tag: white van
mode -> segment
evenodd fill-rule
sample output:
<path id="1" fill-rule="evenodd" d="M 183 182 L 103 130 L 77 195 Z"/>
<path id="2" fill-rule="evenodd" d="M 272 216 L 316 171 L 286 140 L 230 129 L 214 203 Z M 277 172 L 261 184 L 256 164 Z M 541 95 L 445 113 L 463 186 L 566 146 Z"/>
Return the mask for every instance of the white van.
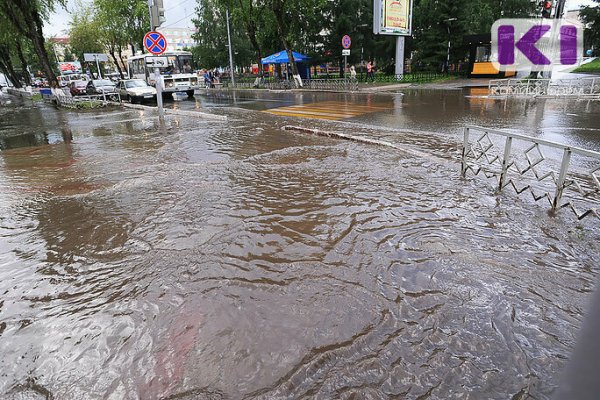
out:
<path id="1" fill-rule="evenodd" d="M 71 74 L 67 75 L 61 75 L 58 77 L 59 85 L 62 87 L 67 87 L 71 82 L 76 81 L 86 81 L 88 80 L 87 75 L 83 74 Z"/>

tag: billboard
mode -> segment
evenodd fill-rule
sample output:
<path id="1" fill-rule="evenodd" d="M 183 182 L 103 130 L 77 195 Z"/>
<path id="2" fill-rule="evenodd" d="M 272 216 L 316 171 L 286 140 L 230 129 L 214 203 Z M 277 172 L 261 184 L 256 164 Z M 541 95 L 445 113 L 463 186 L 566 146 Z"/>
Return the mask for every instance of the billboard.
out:
<path id="1" fill-rule="evenodd" d="M 412 14 L 413 0 L 374 0 L 373 19 L 373 32 L 376 34 L 390 35 L 407 36 L 411 36 L 412 22 Z"/>
<path id="2" fill-rule="evenodd" d="M 61 74 L 76 73 L 81 73 L 81 66 L 80 62 L 76 61 L 71 61 L 73 62 L 60 62 L 58 63 L 60 72 Z"/>

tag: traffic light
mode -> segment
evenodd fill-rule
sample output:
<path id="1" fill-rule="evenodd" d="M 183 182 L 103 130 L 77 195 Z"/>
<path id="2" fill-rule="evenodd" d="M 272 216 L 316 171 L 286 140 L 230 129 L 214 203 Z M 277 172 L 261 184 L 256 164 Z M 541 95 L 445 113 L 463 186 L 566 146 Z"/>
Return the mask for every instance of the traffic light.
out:
<path id="1" fill-rule="evenodd" d="M 541 6 L 542 10 L 542 17 L 545 18 L 552 18 L 551 14 L 553 6 L 553 1 L 547 0 L 543 1 L 542 1 L 538 4 Z"/>
<path id="2" fill-rule="evenodd" d="M 165 10 L 163 4 L 163 0 L 153 0 L 153 4 L 151 7 L 151 19 L 152 25 L 151 29 L 153 30 L 162 25 L 165 21 Z"/>

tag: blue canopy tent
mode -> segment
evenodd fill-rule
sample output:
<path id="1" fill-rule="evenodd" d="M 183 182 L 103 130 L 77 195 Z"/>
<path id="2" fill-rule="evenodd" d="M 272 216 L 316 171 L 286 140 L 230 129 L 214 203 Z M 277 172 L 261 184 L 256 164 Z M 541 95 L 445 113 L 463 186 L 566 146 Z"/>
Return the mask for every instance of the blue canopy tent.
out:
<path id="1" fill-rule="evenodd" d="M 304 79 L 309 79 L 310 73 L 309 66 L 305 63 L 311 58 L 307 56 L 293 51 L 292 53 L 294 60 L 298 64 L 299 75 Z M 286 51 L 283 50 L 261 59 L 262 65 L 273 64 L 278 64 L 289 63 L 288 55 Z"/>

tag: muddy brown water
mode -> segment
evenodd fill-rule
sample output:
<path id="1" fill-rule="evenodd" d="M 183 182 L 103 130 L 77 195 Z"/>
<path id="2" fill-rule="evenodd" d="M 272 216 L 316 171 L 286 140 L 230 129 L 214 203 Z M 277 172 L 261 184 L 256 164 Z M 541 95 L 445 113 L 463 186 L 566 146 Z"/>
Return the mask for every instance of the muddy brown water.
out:
<path id="1" fill-rule="evenodd" d="M 497 195 L 478 179 L 460 180 L 457 161 L 442 154 L 457 148 L 455 142 L 439 152 L 439 138 L 404 134 L 398 141 L 418 154 L 280 130 L 289 121 L 266 114 L 232 109 L 226 122 L 169 116 L 164 126 L 144 111 L 107 110 L 98 114 L 58 111 L 42 105 L 0 105 L 0 391 L 7 399 L 388 399 L 501 399 L 550 398 L 572 349 L 596 275 L 599 237 L 596 223 L 574 221 L 568 214 L 549 216 L 545 208 L 512 194 Z M 305 122 L 313 126 L 341 129 L 335 123 Z"/>

